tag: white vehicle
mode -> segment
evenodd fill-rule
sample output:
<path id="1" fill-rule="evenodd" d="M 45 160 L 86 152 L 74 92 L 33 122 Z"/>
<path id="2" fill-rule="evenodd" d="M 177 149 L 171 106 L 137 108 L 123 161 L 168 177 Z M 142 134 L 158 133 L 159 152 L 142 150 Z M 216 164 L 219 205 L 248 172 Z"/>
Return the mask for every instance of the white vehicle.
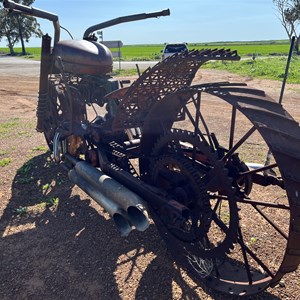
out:
<path id="1" fill-rule="evenodd" d="M 173 44 L 166 44 L 164 50 L 162 50 L 162 60 L 163 60 L 168 57 L 180 52 L 189 50 L 186 43 L 175 43 Z"/>

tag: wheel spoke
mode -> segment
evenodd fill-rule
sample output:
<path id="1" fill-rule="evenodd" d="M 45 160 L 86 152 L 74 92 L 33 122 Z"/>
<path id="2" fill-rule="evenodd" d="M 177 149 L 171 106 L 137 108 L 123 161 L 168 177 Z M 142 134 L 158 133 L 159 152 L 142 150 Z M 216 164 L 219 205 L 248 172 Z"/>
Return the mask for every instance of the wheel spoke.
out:
<path id="1" fill-rule="evenodd" d="M 218 200 L 217 198 L 217 203 L 215 205 L 213 209 L 214 212 L 216 212 L 218 208 L 222 201 L 223 200 L 219 198 Z"/>
<path id="2" fill-rule="evenodd" d="M 224 222 L 220 219 L 219 218 L 215 212 L 212 212 L 212 218 L 221 230 L 226 234 L 228 233 L 229 229 Z"/>
<path id="3" fill-rule="evenodd" d="M 273 273 L 272 273 L 266 265 L 259 259 L 257 255 L 250 250 L 240 238 L 237 238 L 237 241 L 242 248 L 244 249 L 243 251 L 247 252 L 263 269 L 266 273 L 267 273 L 272 277 L 274 277 Z M 224 232 L 224 233 L 228 233 L 229 229 L 222 221 L 217 218 L 215 214 L 213 214 L 214 218 L 213 218 L 216 223 Z"/>
<path id="4" fill-rule="evenodd" d="M 193 102 L 195 106 L 196 115 L 195 118 L 195 123 L 194 134 L 196 135 L 198 133 L 199 129 L 199 122 L 201 111 L 200 113 L 201 97 L 201 92 L 198 92 L 197 94 L 196 101 L 193 96 Z"/>
<path id="5" fill-rule="evenodd" d="M 201 112 L 200 108 L 201 100 L 201 94 L 202 93 L 198 92 L 196 102 L 194 98 L 193 97 L 193 102 L 195 106 L 196 112 L 196 124 L 200 124 L 199 123 L 200 120 L 203 126 L 207 137 L 211 146 L 213 145 L 213 143 L 210 132 L 207 125 L 202 113 Z M 199 128 L 199 125 L 196 126 Z"/>
<path id="6" fill-rule="evenodd" d="M 249 249 L 245 244 L 245 243 L 242 242 L 240 238 L 237 238 L 237 241 L 239 244 L 244 250 L 247 253 L 252 257 L 267 274 L 273 278 L 274 276 L 274 275 L 269 269 L 256 254 Z"/>
<path id="7" fill-rule="evenodd" d="M 241 248 L 244 261 L 245 265 L 245 267 L 249 283 L 250 284 L 252 284 L 253 281 L 252 276 L 250 270 L 249 262 L 248 259 L 245 247 L 245 245 L 242 233 L 240 226 L 238 229 L 238 233 L 240 238 L 241 244 Z"/>
<path id="8" fill-rule="evenodd" d="M 242 178 L 245 176 L 253 174 L 264 171 L 271 169 L 272 169 L 278 166 L 277 163 L 275 163 L 273 164 L 267 165 L 263 167 L 257 169 L 251 170 L 244 172 L 243 172 L 239 174 L 241 177 Z"/>
<path id="9" fill-rule="evenodd" d="M 281 236 L 287 240 L 288 240 L 288 236 L 274 223 L 271 219 L 262 212 L 263 211 L 256 206 L 258 205 L 266 207 L 280 209 L 289 210 L 291 209 L 287 206 L 283 204 L 265 203 L 267 202 L 256 201 L 245 199 L 240 199 L 236 202 L 248 204 L 252 205 L 263 218 L 278 232 Z M 221 196 L 215 195 L 216 198 L 221 201 L 222 200 L 227 200 L 228 202 L 228 198 L 225 196 Z M 219 202 L 217 202 L 216 207 L 218 203 Z"/>
<path id="10" fill-rule="evenodd" d="M 241 239 L 237 237 L 237 241 L 242 248 L 261 266 L 266 273 L 268 273 L 273 279 L 274 275 L 273 274 L 265 264 L 259 259 L 257 255 L 250 250 Z M 219 219 L 215 213 L 212 214 L 214 222 L 223 230 L 223 231 L 225 234 L 229 232 L 229 228 Z"/>
<path id="11" fill-rule="evenodd" d="M 216 277 L 219 278 L 220 278 L 220 274 L 217 264 L 216 258 L 212 258 L 213 265 L 215 273 L 216 273 Z M 205 244 L 206 242 L 206 248 L 207 246 L 210 250 L 211 249 L 210 242 L 208 237 L 207 234 L 206 234 L 204 238 Z"/>
<path id="12" fill-rule="evenodd" d="M 234 107 L 232 107 L 231 123 L 230 132 L 229 144 L 229 148 L 230 150 L 233 146 L 234 136 L 235 130 L 236 114 L 236 108 Z"/>
<path id="13" fill-rule="evenodd" d="M 252 204 L 250 205 L 254 206 L 258 205 L 266 207 L 279 209 L 290 210 L 290 207 L 286 205 L 282 204 L 271 203 L 259 201 L 250 200 L 246 199 L 241 199 L 236 202 L 238 202 L 248 204 Z"/>
<path id="14" fill-rule="evenodd" d="M 192 124 L 195 129 L 195 132 L 197 132 L 197 134 L 201 137 L 202 141 L 206 143 L 207 144 L 208 144 L 206 139 L 203 134 L 199 129 L 197 131 L 196 128 L 198 128 L 198 125 L 196 125 L 195 120 L 194 120 L 192 115 L 186 107 L 185 105 L 184 110 L 184 111 L 188 116 Z"/>
<path id="15" fill-rule="evenodd" d="M 290 207 L 284 204 L 279 204 L 266 202 L 253 200 L 251 199 L 241 198 L 236 201 L 239 203 L 249 204 L 255 206 L 253 205 L 258 205 L 266 207 L 279 209 L 290 210 Z M 228 202 L 228 197 L 226 196 L 220 195 L 216 195 L 214 194 L 210 196 L 212 199 L 216 198 L 222 200 L 227 200 Z"/>
<path id="16" fill-rule="evenodd" d="M 226 153 L 222 159 L 222 161 L 226 161 L 242 144 L 253 134 L 256 130 L 255 126 L 253 126 L 237 143 Z"/>
<path id="17" fill-rule="evenodd" d="M 195 106 L 196 115 L 195 118 L 195 123 L 194 134 L 197 135 L 200 130 L 199 127 L 200 112 L 201 96 L 201 92 L 198 92 L 197 95 L 196 102 L 193 95 L 193 102 Z M 193 145 L 192 161 L 195 162 L 196 159 L 197 149 L 195 145 Z"/>
<path id="18" fill-rule="evenodd" d="M 269 218 L 263 213 L 261 209 L 260 209 L 255 205 L 253 205 L 253 206 L 264 219 L 278 232 L 281 236 L 287 240 L 288 240 L 288 236 Z"/>

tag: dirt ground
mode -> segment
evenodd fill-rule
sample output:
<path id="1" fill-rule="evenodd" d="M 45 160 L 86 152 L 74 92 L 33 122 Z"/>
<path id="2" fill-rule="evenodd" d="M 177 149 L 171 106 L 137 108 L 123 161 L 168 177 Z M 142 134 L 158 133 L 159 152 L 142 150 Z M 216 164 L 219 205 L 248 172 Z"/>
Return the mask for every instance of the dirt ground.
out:
<path id="1" fill-rule="evenodd" d="M 0 124 L 7 124 L 0 128 L 0 161 L 6 159 L 7 164 L 0 168 L 0 299 L 6 300 L 15 299 L 173 299 L 236 299 L 209 290 L 204 285 L 195 283 L 173 263 L 163 242 L 159 237 L 154 224 L 143 233 L 134 231 L 126 238 L 121 237 L 106 213 L 85 194 L 69 182 L 63 170 L 50 161 L 43 135 L 35 131 L 35 114 L 38 84 L 38 77 L 15 77 L 0 76 Z M 225 72 L 205 70 L 197 75 L 196 81 L 207 82 L 225 81 L 244 82 L 251 86 L 264 90 L 276 100 L 279 96 L 281 83 L 267 80 L 260 80 L 242 77 Z M 265 291 L 250 299 L 297 299 L 300 294 L 300 269 L 284 277 L 279 286 Z M 288 85 L 283 102 L 286 109 L 296 120 L 300 122 L 300 85 Z"/>

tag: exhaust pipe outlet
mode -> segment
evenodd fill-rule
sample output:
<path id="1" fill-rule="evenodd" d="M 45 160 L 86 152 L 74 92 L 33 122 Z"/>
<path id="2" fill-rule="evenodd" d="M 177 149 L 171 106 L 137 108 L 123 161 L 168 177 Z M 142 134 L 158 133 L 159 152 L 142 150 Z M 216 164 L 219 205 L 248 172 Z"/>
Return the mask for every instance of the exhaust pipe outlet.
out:
<path id="1" fill-rule="evenodd" d="M 254 170 L 259 169 L 265 166 L 263 164 L 255 163 L 246 163 L 246 166 L 250 169 Z"/>
<path id="2" fill-rule="evenodd" d="M 142 199 L 136 194 L 118 182 L 101 171 L 91 166 L 87 163 L 82 161 L 75 164 L 75 169 L 78 174 L 85 180 L 92 185 L 100 190 L 103 195 L 115 203 L 127 212 L 127 215 L 131 223 L 135 226 L 138 231 L 142 231 L 146 230 L 149 226 L 149 220 L 147 211 Z"/>
<path id="3" fill-rule="evenodd" d="M 97 188 L 90 184 L 80 176 L 79 177 L 78 173 L 73 169 L 69 171 L 68 176 L 71 181 L 78 186 L 87 194 L 108 212 L 113 219 L 116 225 L 122 236 L 128 236 L 132 229 L 131 225 L 128 220 L 125 211 L 118 205 L 109 199 L 98 190 Z"/>

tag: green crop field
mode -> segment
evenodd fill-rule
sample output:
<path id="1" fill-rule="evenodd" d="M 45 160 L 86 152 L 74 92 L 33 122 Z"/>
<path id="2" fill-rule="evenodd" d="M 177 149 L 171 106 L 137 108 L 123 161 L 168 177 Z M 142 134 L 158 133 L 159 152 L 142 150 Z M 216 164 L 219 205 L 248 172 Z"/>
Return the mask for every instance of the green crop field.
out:
<path id="1" fill-rule="evenodd" d="M 238 62 L 210 62 L 204 65 L 203 68 L 220 69 L 224 69 L 239 74 L 248 76 L 265 78 L 278 80 L 282 80 L 284 75 L 286 60 L 289 50 L 289 44 L 288 40 L 272 41 L 236 42 L 195 43 L 188 44 L 189 49 L 225 48 L 226 49 L 237 50 L 239 55 L 243 58 Z M 161 52 L 165 45 L 159 44 L 161 45 L 125 45 L 121 48 L 122 60 L 127 61 L 139 61 L 143 60 L 148 61 L 161 59 Z M 300 58 L 294 56 L 291 63 L 288 80 L 289 83 L 300 83 Z M 26 48 L 28 54 L 27 57 L 32 59 L 39 60 L 41 49 L 39 48 Z M 0 53 L 9 53 L 8 48 L 0 48 Z M 17 55 L 20 55 L 21 51 L 20 47 L 15 49 Z M 111 49 L 112 51 L 116 51 L 118 49 Z M 255 56 L 255 60 L 251 59 Z"/>
<path id="2" fill-rule="evenodd" d="M 25 57 L 31 58 L 37 60 L 41 59 L 40 58 L 41 52 L 41 48 L 37 47 L 28 47 L 27 49 L 26 47 L 27 55 Z M 15 54 L 19 56 L 21 55 L 22 51 L 22 49 L 20 48 L 14 48 Z M 0 53 L 7 54 L 9 54 L 9 49 L 7 48 L 0 48 Z"/>
<path id="3" fill-rule="evenodd" d="M 216 43 L 194 43 L 188 44 L 189 49 L 195 49 L 218 48 L 229 48 L 233 50 L 237 50 L 240 56 L 262 56 L 287 55 L 289 51 L 289 45 L 288 41 L 269 41 L 267 42 L 228 42 L 224 43 L 220 42 Z M 164 47 L 164 45 L 129 45 L 121 48 L 122 56 L 124 60 L 155 60 L 160 59 L 161 55 L 161 51 Z"/>
<path id="4" fill-rule="evenodd" d="M 257 55 L 255 56 L 283 55 L 287 55 L 289 50 L 289 44 L 287 40 L 280 41 L 269 41 L 247 42 L 226 42 L 204 43 L 192 43 L 188 44 L 189 49 L 219 48 L 223 48 L 230 49 L 238 51 L 239 55 L 244 56 L 250 56 Z M 159 44 L 161 45 L 126 45 L 121 48 L 122 58 L 124 60 L 159 60 L 161 56 L 161 52 L 165 45 Z M 26 48 L 29 57 L 31 57 L 35 59 L 39 59 L 40 53 L 40 48 Z M 9 52 L 7 48 L 0 48 L 0 52 L 7 53 Z M 19 48 L 15 48 L 16 54 L 21 54 L 21 49 Z M 114 51 L 118 49 L 112 49 Z"/>

